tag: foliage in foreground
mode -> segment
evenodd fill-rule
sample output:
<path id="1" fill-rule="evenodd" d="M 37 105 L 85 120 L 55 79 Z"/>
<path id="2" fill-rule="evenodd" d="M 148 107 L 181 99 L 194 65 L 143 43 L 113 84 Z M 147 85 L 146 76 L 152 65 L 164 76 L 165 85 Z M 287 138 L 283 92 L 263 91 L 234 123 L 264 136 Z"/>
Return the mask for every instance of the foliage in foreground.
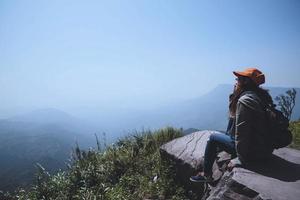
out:
<path id="1" fill-rule="evenodd" d="M 292 131 L 293 135 L 293 141 L 291 145 L 290 146 L 290 147 L 298 149 L 300 149 L 300 120 L 296 121 L 290 122 L 290 130 Z"/>
<path id="2" fill-rule="evenodd" d="M 153 133 L 149 131 L 138 133 L 120 140 L 115 144 L 109 147 L 105 151 L 101 151 L 100 146 L 97 150 L 81 151 L 78 146 L 74 151 L 73 161 L 67 172 L 60 172 L 55 175 L 49 175 L 42 166 L 38 166 L 38 170 L 36 183 L 29 191 L 19 190 L 16 195 L 9 198 L 14 199 L 29 199 L 33 200 L 38 199 L 58 199 L 62 200 L 69 199 L 83 199 L 87 200 L 110 199 L 141 199 L 145 198 L 162 199 L 187 199 L 185 192 L 181 185 L 174 180 L 175 174 L 174 170 L 170 164 L 160 158 L 159 147 L 163 144 L 177 137 L 182 136 L 182 131 L 171 128 L 165 128 Z"/>
<path id="3" fill-rule="evenodd" d="M 289 90 L 287 90 L 285 94 L 282 94 L 274 98 L 278 103 L 278 107 L 279 105 L 280 109 L 284 115 L 285 116 L 286 116 L 288 120 L 290 120 L 292 115 L 292 112 L 295 106 L 296 100 L 296 93 L 297 93 L 295 89 L 293 88 Z"/>
<path id="4" fill-rule="evenodd" d="M 49 175 L 42 166 L 38 165 L 38 170 L 35 184 L 29 191 L 20 190 L 13 196 L 9 195 L 5 195 L 4 199 L 36 200 L 37 199 L 57 199 L 61 200 L 70 199 L 100 200 L 115 199 L 188 199 L 183 186 L 175 180 L 175 172 L 172 165 L 166 161 L 161 159 L 159 151 L 159 147 L 163 144 L 182 135 L 181 130 L 170 128 L 165 128 L 153 133 L 149 131 L 135 134 L 122 139 L 115 144 L 107 148 L 103 151 L 99 142 L 97 150 L 81 151 L 78 146 L 74 151 L 73 160 L 69 166 L 69 170 L 60 172 L 55 175 Z M 300 121 L 295 121 L 290 123 L 290 128 L 293 134 L 293 142 L 289 147 L 300 149 Z"/>

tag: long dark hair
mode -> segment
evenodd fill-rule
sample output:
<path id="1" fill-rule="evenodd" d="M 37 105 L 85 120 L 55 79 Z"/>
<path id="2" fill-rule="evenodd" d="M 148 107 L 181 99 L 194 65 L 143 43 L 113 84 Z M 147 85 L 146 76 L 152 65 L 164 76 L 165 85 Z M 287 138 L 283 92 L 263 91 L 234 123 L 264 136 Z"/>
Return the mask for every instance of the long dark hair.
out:
<path id="1" fill-rule="evenodd" d="M 254 83 L 250 78 L 244 77 L 248 81 L 245 81 L 245 84 L 242 84 L 240 89 L 236 89 L 236 87 L 231 95 L 230 93 L 229 99 L 230 103 L 229 104 L 229 110 L 230 116 L 234 117 L 236 113 L 236 108 L 239 97 L 240 99 L 241 94 L 247 91 L 252 91 L 258 95 L 262 102 L 271 106 L 274 106 L 272 98 L 267 89 L 262 88 Z"/>

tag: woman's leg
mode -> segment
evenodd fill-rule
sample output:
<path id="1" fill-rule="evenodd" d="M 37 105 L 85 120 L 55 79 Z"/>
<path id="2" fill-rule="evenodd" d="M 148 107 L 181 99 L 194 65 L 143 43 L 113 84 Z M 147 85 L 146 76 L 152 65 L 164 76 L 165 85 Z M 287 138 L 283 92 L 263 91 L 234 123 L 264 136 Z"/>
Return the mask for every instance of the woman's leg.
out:
<path id="1" fill-rule="evenodd" d="M 235 156 L 236 152 L 235 147 L 235 143 L 233 139 L 229 136 L 225 134 L 219 133 L 213 133 L 210 137 L 207 143 L 207 145 L 205 150 L 204 161 L 204 175 L 207 176 L 211 176 L 212 174 L 212 167 L 215 160 L 218 152 L 221 151 L 225 151 Z"/>

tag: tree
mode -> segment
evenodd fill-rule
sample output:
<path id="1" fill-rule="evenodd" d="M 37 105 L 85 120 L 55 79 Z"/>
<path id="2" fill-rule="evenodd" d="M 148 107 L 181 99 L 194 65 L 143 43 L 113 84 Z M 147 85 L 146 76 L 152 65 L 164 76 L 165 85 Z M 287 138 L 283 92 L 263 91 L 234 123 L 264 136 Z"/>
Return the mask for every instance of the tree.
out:
<path id="1" fill-rule="evenodd" d="M 293 87 L 291 90 L 287 90 L 285 95 L 280 95 L 276 97 L 275 96 L 275 100 L 278 102 L 278 106 L 280 107 L 280 109 L 282 112 L 288 119 L 289 121 L 291 118 L 292 112 L 295 105 L 296 95 L 296 91 Z"/>

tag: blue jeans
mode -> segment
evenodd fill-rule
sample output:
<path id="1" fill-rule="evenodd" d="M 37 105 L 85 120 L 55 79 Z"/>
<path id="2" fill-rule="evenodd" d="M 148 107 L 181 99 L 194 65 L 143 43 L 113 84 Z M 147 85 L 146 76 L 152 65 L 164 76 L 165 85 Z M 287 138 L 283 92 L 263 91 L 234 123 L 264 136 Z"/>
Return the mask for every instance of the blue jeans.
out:
<path id="1" fill-rule="evenodd" d="M 207 143 L 204 156 L 204 174 L 207 175 L 212 175 L 212 167 L 215 160 L 217 156 L 217 153 L 221 151 L 225 151 L 230 154 L 233 156 L 231 157 L 236 157 L 236 154 L 235 143 L 234 139 L 230 137 L 230 136 L 223 133 L 213 133 L 210 137 Z"/>

